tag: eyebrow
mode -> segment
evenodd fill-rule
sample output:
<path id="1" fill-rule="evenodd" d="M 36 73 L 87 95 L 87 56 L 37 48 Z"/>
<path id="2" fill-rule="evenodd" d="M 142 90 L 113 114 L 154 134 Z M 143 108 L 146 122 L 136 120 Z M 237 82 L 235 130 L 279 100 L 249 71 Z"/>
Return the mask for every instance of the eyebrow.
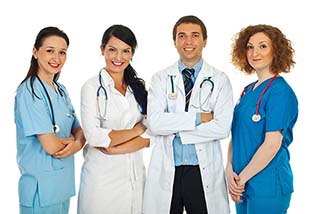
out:
<path id="1" fill-rule="evenodd" d="M 56 49 L 58 47 L 50 46 L 46 46 L 48 47 L 44 47 L 47 48 Z M 67 50 L 67 48 L 60 48 L 63 50 Z"/>
<path id="2" fill-rule="evenodd" d="M 269 43 L 266 41 L 262 41 L 257 44 L 265 43 Z M 247 44 L 252 44 L 249 40 Z"/>

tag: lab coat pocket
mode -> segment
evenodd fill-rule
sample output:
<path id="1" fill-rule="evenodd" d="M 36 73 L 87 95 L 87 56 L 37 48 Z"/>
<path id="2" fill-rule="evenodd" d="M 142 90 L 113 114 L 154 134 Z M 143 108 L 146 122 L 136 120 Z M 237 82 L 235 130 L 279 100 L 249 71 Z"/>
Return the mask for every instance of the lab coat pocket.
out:
<path id="1" fill-rule="evenodd" d="M 171 164 L 163 159 L 162 161 L 161 168 L 161 173 L 159 175 L 159 182 L 161 189 L 168 191 L 170 191 L 172 190 L 172 186 L 171 185 L 174 178 L 174 173 L 171 167 L 169 167 L 170 165 Z"/>
<path id="2" fill-rule="evenodd" d="M 176 112 L 176 100 L 168 99 L 167 98 L 168 107 L 167 112 Z"/>

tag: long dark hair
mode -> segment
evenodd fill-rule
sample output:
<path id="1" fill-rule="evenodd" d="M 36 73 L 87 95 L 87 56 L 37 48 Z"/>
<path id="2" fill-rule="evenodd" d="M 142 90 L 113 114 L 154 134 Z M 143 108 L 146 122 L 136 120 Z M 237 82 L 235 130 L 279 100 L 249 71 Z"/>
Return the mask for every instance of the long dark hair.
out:
<path id="1" fill-rule="evenodd" d="M 139 78 L 138 79 L 137 73 L 130 63 L 125 69 L 124 74 L 124 81 L 132 90 L 135 98 L 139 105 L 141 109 L 141 114 L 146 114 L 147 112 L 147 91 L 145 87 L 145 83 L 143 79 Z M 114 25 L 112 26 L 111 26 L 104 32 L 101 43 L 101 47 L 105 47 L 111 37 L 113 36 L 119 39 L 131 47 L 133 55 L 137 46 L 137 42 L 136 38 L 134 34 L 128 27 L 121 25 Z"/>
<path id="2" fill-rule="evenodd" d="M 34 45 L 34 47 L 37 51 L 42 46 L 45 39 L 51 36 L 57 36 L 63 38 L 66 42 L 68 47 L 69 45 L 69 39 L 67 35 L 63 31 L 56 27 L 47 27 L 40 30 L 40 31 L 37 36 Z M 34 92 L 33 84 L 37 74 L 39 67 L 38 63 L 36 58 L 32 55 L 31 61 L 30 65 L 29 70 L 26 76 L 20 84 L 20 85 L 25 82 L 29 77 L 30 79 L 31 86 L 32 90 L 32 93 L 36 96 L 37 96 Z M 58 78 L 59 78 L 60 72 L 58 72 L 58 73 L 54 75 L 54 77 L 53 81 L 56 82 L 57 82 Z"/>

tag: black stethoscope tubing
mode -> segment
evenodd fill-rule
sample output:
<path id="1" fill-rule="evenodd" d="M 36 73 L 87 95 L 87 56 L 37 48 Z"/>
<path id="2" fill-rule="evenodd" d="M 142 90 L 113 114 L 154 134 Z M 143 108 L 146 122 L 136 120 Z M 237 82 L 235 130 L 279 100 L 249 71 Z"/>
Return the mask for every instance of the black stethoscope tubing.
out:
<path id="1" fill-rule="evenodd" d="M 42 81 L 37 74 L 36 76 L 44 90 L 46 94 L 47 98 L 49 102 L 50 112 L 51 110 L 52 116 L 52 124 L 54 133 L 58 133 L 59 131 L 59 126 L 56 124 L 54 112 L 52 102 L 48 92 L 44 85 Z M 58 91 L 61 96 L 63 97 L 63 93 L 61 91 L 62 89 L 57 85 L 59 84 L 56 84 L 57 86 Z"/>

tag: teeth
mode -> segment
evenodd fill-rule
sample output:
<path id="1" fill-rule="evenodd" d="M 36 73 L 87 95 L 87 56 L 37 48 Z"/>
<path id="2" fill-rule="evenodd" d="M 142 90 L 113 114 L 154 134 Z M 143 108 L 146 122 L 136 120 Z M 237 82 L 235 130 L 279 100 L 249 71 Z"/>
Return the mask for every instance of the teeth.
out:
<path id="1" fill-rule="evenodd" d="M 192 48 L 185 48 L 186 51 L 190 51 L 194 49 Z"/>
<path id="2" fill-rule="evenodd" d="M 113 62 L 114 64 L 120 66 L 122 63 Z"/>

